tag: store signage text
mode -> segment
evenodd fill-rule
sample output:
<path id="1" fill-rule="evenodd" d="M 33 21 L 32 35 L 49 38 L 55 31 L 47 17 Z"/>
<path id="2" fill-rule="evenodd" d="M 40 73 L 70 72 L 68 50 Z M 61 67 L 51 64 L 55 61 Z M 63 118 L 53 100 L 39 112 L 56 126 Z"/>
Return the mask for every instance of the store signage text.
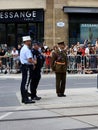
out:
<path id="1" fill-rule="evenodd" d="M 32 17 L 32 18 L 36 17 L 36 11 L 28 12 L 30 11 L 23 12 L 25 11 L 21 12 L 16 12 L 18 11 L 14 12 L 0 12 L 0 19 L 4 19 L 5 17 L 5 19 L 9 18 L 13 19 L 14 18 L 28 18 Z"/>
<path id="2" fill-rule="evenodd" d="M 38 10 L 34 9 L 36 10 L 13 10 L 9 11 L 11 10 L 5 11 L 0 11 L 0 22 L 4 22 L 8 21 L 8 22 L 12 21 L 16 22 L 31 21 L 43 21 L 43 10 Z"/>
<path id="3" fill-rule="evenodd" d="M 81 24 L 81 27 L 98 27 L 98 24 Z"/>

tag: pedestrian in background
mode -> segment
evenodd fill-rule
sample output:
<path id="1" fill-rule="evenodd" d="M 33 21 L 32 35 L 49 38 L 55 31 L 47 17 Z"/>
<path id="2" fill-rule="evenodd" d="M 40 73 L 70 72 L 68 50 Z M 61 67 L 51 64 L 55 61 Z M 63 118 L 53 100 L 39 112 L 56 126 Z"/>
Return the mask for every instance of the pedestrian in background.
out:
<path id="1" fill-rule="evenodd" d="M 16 71 L 16 74 L 19 68 L 19 55 L 18 50 L 14 47 L 11 53 L 13 58 L 13 69 L 17 70 Z"/>
<path id="2" fill-rule="evenodd" d="M 82 72 L 82 53 L 80 47 L 78 47 L 76 59 L 77 69 L 78 74 L 81 74 Z"/>
<path id="3" fill-rule="evenodd" d="M 64 94 L 65 90 L 66 82 L 66 78 L 67 64 L 67 57 L 66 53 L 65 46 L 64 42 L 60 42 L 59 44 L 58 42 L 58 49 L 52 53 L 51 65 L 52 69 L 55 73 L 56 77 L 56 92 L 58 97 L 64 97 L 67 95 Z"/>
<path id="4" fill-rule="evenodd" d="M 51 65 L 51 50 L 48 48 L 50 47 L 46 48 L 45 53 L 45 65 L 46 73 L 47 75 L 50 71 Z"/>
<path id="5" fill-rule="evenodd" d="M 24 45 L 21 50 L 20 53 L 20 59 L 21 63 L 22 67 L 21 65 L 22 76 L 21 89 L 20 87 L 21 91 L 22 103 L 26 103 L 24 104 L 31 103 L 35 103 L 35 101 L 30 100 L 28 96 L 28 92 L 27 88 L 28 90 L 27 83 L 28 85 L 28 80 L 32 78 L 32 73 L 34 68 L 33 68 L 36 63 L 37 63 L 36 60 L 33 59 L 32 54 L 30 48 L 31 44 L 31 40 L 30 36 L 24 36 L 23 39 Z"/>

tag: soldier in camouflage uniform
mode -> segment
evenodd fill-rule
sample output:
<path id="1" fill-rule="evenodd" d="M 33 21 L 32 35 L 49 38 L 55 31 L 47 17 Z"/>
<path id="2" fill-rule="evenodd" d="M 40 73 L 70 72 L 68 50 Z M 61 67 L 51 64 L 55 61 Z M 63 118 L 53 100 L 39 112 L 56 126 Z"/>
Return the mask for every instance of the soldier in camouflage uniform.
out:
<path id="1" fill-rule="evenodd" d="M 64 97 L 67 95 L 64 95 L 66 82 L 66 78 L 67 64 L 67 57 L 66 53 L 65 46 L 64 42 L 60 42 L 59 44 L 58 42 L 58 49 L 52 52 L 52 56 L 51 65 L 53 71 L 55 72 L 56 76 L 56 92 L 58 97 Z"/>

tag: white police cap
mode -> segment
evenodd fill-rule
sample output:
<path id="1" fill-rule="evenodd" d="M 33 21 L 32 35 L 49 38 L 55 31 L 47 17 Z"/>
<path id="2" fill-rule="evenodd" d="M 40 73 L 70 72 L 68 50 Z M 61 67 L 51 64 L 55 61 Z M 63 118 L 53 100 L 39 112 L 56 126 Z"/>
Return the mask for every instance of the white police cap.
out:
<path id="1" fill-rule="evenodd" d="M 27 41 L 31 41 L 31 37 L 29 36 L 23 36 L 22 38 L 23 42 Z"/>

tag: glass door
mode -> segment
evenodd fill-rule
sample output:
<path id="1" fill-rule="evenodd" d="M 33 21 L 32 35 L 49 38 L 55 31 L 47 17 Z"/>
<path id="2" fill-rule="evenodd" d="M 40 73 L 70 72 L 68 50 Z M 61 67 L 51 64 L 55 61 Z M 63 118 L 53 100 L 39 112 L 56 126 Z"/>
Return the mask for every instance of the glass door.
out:
<path id="1" fill-rule="evenodd" d="M 78 41 L 83 44 L 85 40 L 87 40 L 93 44 L 95 44 L 96 38 L 98 38 L 98 19 L 97 14 L 88 14 L 90 13 L 86 14 L 81 14 L 83 13 L 79 14 L 77 13 L 75 14 L 71 13 L 73 14 L 69 14 L 69 42 L 70 46 L 72 44 L 76 44 Z"/>
<path id="2" fill-rule="evenodd" d="M 4 24 L 0 24 L 0 47 L 1 45 L 6 43 L 6 25 Z"/>
<path id="3" fill-rule="evenodd" d="M 29 23 L 29 27 L 28 25 L 29 29 L 29 35 L 31 36 L 32 40 L 39 40 L 37 41 L 41 42 L 43 41 L 44 33 L 44 24 L 42 23 Z"/>
<path id="4" fill-rule="evenodd" d="M 27 25 L 28 24 L 17 24 L 17 44 L 21 44 L 22 42 L 22 36 L 24 36 L 24 35 L 28 34 Z"/>
<path id="5" fill-rule="evenodd" d="M 30 37 L 31 35 L 32 40 L 36 40 L 37 38 L 37 30 L 36 23 L 29 23 L 28 29 L 29 33 Z"/>
<path id="6" fill-rule="evenodd" d="M 38 32 L 37 30 L 38 34 L 38 40 L 41 42 L 43 42 L 44 38 L 44 24 L 42 23 L 38 23 Z"/>
<path id="7" fill-rule="evenodd" d="M 12 24 L 8 24 L 7 27 L 7 45 L 10 46 L 15 46 L 15 24 L 13 22 Z"/>

